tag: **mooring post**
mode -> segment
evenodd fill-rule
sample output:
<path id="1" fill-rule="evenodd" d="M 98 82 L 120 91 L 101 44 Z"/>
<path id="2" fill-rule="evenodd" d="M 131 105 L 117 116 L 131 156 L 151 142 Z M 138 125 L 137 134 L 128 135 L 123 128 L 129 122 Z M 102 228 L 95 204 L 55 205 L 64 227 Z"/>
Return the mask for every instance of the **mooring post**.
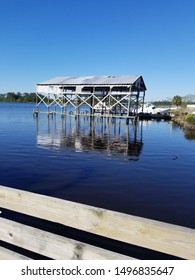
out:
<path id="1" fill-rule="evenodd" d="M 35 111 L 33 108 L 33 116 L 38 117 L 39 112 L 38 107 L 37 105 Z"/>

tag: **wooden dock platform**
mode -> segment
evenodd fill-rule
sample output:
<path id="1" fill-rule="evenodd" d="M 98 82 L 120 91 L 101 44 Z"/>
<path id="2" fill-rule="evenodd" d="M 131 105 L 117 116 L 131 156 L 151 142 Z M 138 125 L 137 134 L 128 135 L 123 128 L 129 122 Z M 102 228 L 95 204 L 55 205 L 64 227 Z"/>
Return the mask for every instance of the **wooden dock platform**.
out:
<path id="1" fill-rule="evenodd" d="M 3 217 L 4 212 L 8 209 L 15 212 L 24 214 L 30 217 L 35 217 L 44 221 L 48 221 L 62 225 L 96 235 L 101 236 L 128 244 L 132 244 L 140 247 L 147 248 L 184 259 L 195 260 L 195 229 L 174 225 L 139 217 L 73 202 L 8 187 L 0 186 L 0 241 L 16 246 L 52 259 L 80 259 L 84 260 L 103 259 L 133 259 L 135 258 L 117 252 L 117 250 L 112 251 L 75 240 L 44 230 L 31 226 Z M 29 259 L 26 255 L 5 247 L 0 247 L 0 259 Z"/>

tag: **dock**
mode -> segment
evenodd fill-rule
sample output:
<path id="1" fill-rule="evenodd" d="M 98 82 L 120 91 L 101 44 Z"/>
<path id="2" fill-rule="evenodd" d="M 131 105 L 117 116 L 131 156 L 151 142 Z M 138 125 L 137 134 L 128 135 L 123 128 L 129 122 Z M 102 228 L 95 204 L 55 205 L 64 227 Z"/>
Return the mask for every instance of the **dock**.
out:
<path id="1" fill-rule="evenodd" d="M 36 108 L 34 112 L 34 115 L 38 116 L 39 112 L 39 107 L 42 103 L 47 109 L 48 116 L 57 112 L 57 107 L 59 107 L 61 111 L 61 116 L 69 114 L 71 113 L 67 111 L 68 107 L 72 106 L 71 110 L 72 114 L 78 116 L 81 114 L 82 107 L 85 106 L 88 114 L 92 117 L 98 114 L 108 117 L 122 117 L 127 118 L 127 124 L 130 118 L 137 118 L 139 109 L 143 107 L 145 95 L 146 87 L 142 76 L 136 75 L 138 76 L 92 76 L 70 77 L 59 77 L 43 82 L 37 84 L 36 97 L 37 97 Z"/>
<path id="2" fill-rule="evenodd" d="M 12 260 L 21 259 L 32 259 L 32 257 L 25 255 L 25 250 L 35 253 L 50 259 L 65 260 L 75 259 L 76 260 L 89 260 L 98 259 L 105 260 L 118 259 L 122 260 L 135 259 L 134 257 L 119 250 L 120 241 L 127 246 L 130 244 L 142 248 L 146 248 L 184 259 L 195 260 L 195 229 L 187 228 L 182 226 L 170 224 L 145 218 L 117 212 L 92 206 L 47 196 L 4 186 L 0 186 L 0 241 L 4 243 L 0 248 L 0 259 L 8 259 Z M 35 221 L 29 225 L 23 222 L 21 216 L 22 214 L 30 220 L 37 218 L 41 225 L 46 221 L 53 224 L 54 229 L 58 225 L 65 226 L 79 231 L 78 235 L 87 234 L 84 242 L 79 240 L 64 236 L 49 230 L 37 227 Z M 101 238 L 98 244 L 91 245 L 90 240 L 95 236 L 104 237 L 107 243 L 112 240 L 112 250 L 101 247 Z M 17 220 L 13 219 L 16 214 L 11 216 L 11 218 L 6 217 L 6 210 L 21 214 Z M 22 253 L 18 251 L 21 247 Z M 114 242 L 118 242 L 115 247 Z M 66 230 L 62 230 L 62 234 Z"/>

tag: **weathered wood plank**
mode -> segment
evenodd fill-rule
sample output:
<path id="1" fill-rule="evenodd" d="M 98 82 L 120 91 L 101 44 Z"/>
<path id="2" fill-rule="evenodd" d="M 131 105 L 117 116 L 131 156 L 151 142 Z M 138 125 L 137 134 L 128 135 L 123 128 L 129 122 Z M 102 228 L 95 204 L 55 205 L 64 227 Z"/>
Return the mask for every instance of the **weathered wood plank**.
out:
<path id="1" fill-rule="evenodd" d="M 6 242 L 39 254 L 53 259 L 64 260 L 68 260 L 72 259 L 76 260 L 80 259 L 85 260 L 89 260 L 98 259 L 105 260 L 122 259 L 124 260 L 133 259 L 133 258 L 116 253 L 106 250 L 90 245 L 67 238 L 51 233 L 12 221 L 0 217 L 0 234 L 1 240 Z"/>
<path id="2" fill-rule="evenodd" d="M 97 234 L 128 243 L 136 245 L 183 258 L 190 259 L 195 259 L 195 230 L 183 227 L 156 221 L 134 216 L 103 209 L 82 204 L 55 198 L 28 192 L 0 186 L 0 204 L 2 207 L 47 220 L 55 222 L 92 233 Z"/>
<path id="3" fill-rule="evenodd" d="M 29 260 L 31 259 L 27 257 L 12 251 L 8 249 L 4 248 L 0 246 L 0 260 Z"/>

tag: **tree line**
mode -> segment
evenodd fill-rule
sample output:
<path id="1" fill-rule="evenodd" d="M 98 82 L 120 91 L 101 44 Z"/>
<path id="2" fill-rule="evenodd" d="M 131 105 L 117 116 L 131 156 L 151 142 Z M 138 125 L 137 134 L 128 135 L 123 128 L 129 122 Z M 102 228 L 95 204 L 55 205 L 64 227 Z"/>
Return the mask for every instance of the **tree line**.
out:
<path id="1" fill-rule="evenodd" d="M 9 93 L 1 94 L 0 95 L 0 102 L 12 102 L 25 103 L 29 102 L 36 103 L 36 93 L 32 92 L 33 93 L 25 93 L 27 92 L 23 93 L 17 92 L 18 93 L 12 92 L 7 92 Z"/>
<path id="2" fill-rule="evenodd" d="M 169 106 L 174 105 L 179 106 L 183 105 L 184 106 L 188 104 L 195 104 L 195 95 L 193 94 L 188 94 L 188 95 L 181 97 L 183 96 L 177 95 L 176 95 L 172 98 L 167 98 L 166 100 L 156 101 L 152 102 L 154 105 L 158 107 L 159 106 Z"/>

